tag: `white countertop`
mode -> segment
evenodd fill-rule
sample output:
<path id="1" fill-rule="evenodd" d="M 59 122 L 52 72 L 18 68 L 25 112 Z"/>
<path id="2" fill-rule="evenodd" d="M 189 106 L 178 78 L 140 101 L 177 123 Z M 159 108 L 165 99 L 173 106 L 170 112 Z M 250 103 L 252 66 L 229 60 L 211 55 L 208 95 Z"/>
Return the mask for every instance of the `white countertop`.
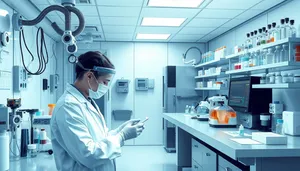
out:
<path id="1" fill-rule="evenodd" d="M 231 140 L 230 138 L 235 138 L 223 132 L 224 131 L 237 131 L 239 128 L 214 128 L 209 126 L 208 122 L 195 120 L 191 118 L 185 114 L 181 113 L 164 113 L 163 118 L 174 124 L 192 135 L 205 142 L 214 148 L 234 159 L 243 158 L 271 157 L 300 157 L 300 137 L 288 136 L 288 145 L 267 145 L 263 144 L 255 145 L 242 145 Z M 258 132 L 254 130 L 245 129 L 245 133 L 251 134 L 253 132 Z"/>

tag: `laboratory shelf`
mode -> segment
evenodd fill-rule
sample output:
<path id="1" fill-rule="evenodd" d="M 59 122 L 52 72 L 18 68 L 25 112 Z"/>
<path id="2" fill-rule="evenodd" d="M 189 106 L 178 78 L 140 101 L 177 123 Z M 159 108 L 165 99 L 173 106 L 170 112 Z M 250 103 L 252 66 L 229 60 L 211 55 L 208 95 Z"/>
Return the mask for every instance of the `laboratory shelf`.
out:
<path id="1" fill-rule="evenodd" d="M 217 74 L 206 75 L 200 76 L 196 76 L 195 79 L 208 78 L 213 77 L 211 78 L 215 77 L 219 77 L 226 76 L 226 74 L 224 73 L 215 73 Z"/>
<path id="2" fill-rule="evenodd" d="M 196 91 L 200 91 L 204 90 L 202 91 L 216 90 L 216 91 L 221 90 L 226 90 L 224 88 L 220 88 L 208 87 L 204 87 L 202 88 L 195 88 Z"/>
<path id="3" fill-rule="evenodd" d="M 251 67 L 244 69 L 228 71 L 227 70 L 226 74 L 237 74 L 249 72 L 253 71 L 257 71 L 267 69 L 277 68 L 286 67 L 290 67 L 287 69 L 293 69 L 295 67 L 300 67 L 300 62 L 290 62 L 286 61 L 288 62 L 283 62 L 272 64 L 265 65 L 253 67 Z"/>
<path id="4" fill-rule="evenodd" d="M 300 38 L 288 38 L 284 39 L 277 41 L 273 43 L 270 43 L 266 44 L 256 47 L 253 48 L 248 51 L 249 53 L 256 52 L 258 50 L 264 49 L 272 47 L 283 44 L 290 43 L 300 43 Z M 230 59 L 239 57 L 241 55 L 245 53 L 243 52 L 238 52 L 240 53 L 233 54 L 226 56 L 226 59 Z"/>
<path id="5" fill-rule="evenodd" d="M 210 61 L 210 62 L 203 63 L 195 66 L 195 68 L 201 68 L 201 67 L 205 68 L 214 67 L 218 67 L 224 65 L 229 64 L 228 60 L 223 58 L 222 59 Z"/>
<path id="6" fill-rule="evenodd" d="M 267 88 L 272 89 L 297 89 L 299 88 L 300 90 L 300 83 L 284 83 L 280 84 L 256 84 L 252 85 L 252 88 L 255 89 L 269 89 Z"/>

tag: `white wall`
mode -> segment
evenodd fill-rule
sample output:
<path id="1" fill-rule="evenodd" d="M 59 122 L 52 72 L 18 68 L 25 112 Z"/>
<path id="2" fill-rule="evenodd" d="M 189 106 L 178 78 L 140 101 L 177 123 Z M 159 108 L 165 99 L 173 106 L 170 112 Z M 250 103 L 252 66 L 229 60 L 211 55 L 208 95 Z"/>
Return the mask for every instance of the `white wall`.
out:
<path id="1" fill-rule="evenodd" d="M 32 78 L 28 84 L 28 89 L 19 93 L 13 93 L 13 89 L 7 90 L 0 90 L 0 104 L 6 104 L 7 98 L 22 98 L 22 109 L 26 109 L 35 108 L 45 110 L 43 111 L 48 112 L 48 103 L 56 103 L 56 93 L 50 93 L 50 90 L 42 91 L 42 79 L 44 78 L 49 79 L 50 74 L 55 74 L 55 69 L 56 61 L 53 56 L 52 49 L 52 45 L 55 45 L 55 42 L 47 36 L 45 36 L 49 55 L 49 62 L 46 71 L 40 76 L 32 76 Z M 13 33 L 10 38 L 12 40 L 9 46 L 4 48 L 9 54 L 2 52 L 2 63 L 0 63 L 0 70 L 10 71 L 11 73 L 14 65 L 22 65 L 21 60 L 20 50 L 19 43 L 19 32 L 13 32 L 12 27 L 9 31 Z M 26 40 L 29 48 L 32 52 L 35 57 L 35 61 L 30 65 L 30 69 L 34 72 L 37 68 L 37 60 L 35 39 L 37 28 L 33 27 L 24 27 L 25 29 Z M 0 8 L 8 11 L 11 16 L 13 14 L 13 10 L 1 1 L 0 2 Z M 31 58 L 29 54 L 23 45 L 25 61 L 26 65 L 28 65 Z M 12 77 L 6 81 L 12 82 Z"/>
<path id="2" fill-rule="evenodd" d="M 242 45 L 245 41 L 246 33 L 256 30 L 259 28 L 265 27 L 269 24 L 275 21 L 279 23 L 280 19 L 287 17 L 291 19 L 295 19 L 295 24 L 296 28 L 300 28 L 300 17 L 299 12 L 300 0 L 293 0 L 275 9 L 269 11 L 262 15 L 243 25 L 242 25 L 231 31 L 209 42 L 209 49 L 214 50 L 219 47 L 226 45 L 229 50 L 226 52 L 229 54 L 233 53 L 233 49 L 235 45 Z M 300 90 L 273 90 L 273 100 L 277 100 L 282 101 L 285 105 L 285 110 L 296 110 L 300 111 L 299 100 Z M 300 70 L 292 72 L 300 74 Z M 298 33 L 300 33 L 300 29 L 298 29 Z"/>
<path id="3" fill-rule="evenodd" d="M 133 114 L 132 118 L 138 118 L 143 119 L 147 116 L 151 117 L 146 124 L 146 129 L 143 135 L 138 138 L 134 141 L 127 142 L 128 145 L 132 144 L 139 145 L 162 145 L 163 141 L 162 136 L 162 71 L 164 66 L 171 65 L 184 65 L 182 62 L 182 54 L 189 48 L 193 46 L 198 46 L 203 52 L 205 49 L 205 45 L 198 43 L 144 43 L 122 42 L 97 42 L 90 45 L 83 44 L 79 44 L 79 54 L 86 51 L 98 49 L 99 50 L 107 50 L 108 56 L 115 66 L 117 72 L 114 78 L 111 91 L 112 105 L 112 110 L 132 110 Z M 135 84 L 134 80 L 139 77 L 155 79 L 155 86 L 154 90 L 150 90 L 147 92 L 136 92 L 134 86 Z M 128 94 L 120 94 L 115 91 L 115 81 L 122 78 L 131 80 L 130 86 Z M 73 65 L 67 62 L 63 65 L 65 73 L 73 73 L 72 69 Z M 192 50 L 188 55 L 187 59 L 191 59 L 195 56 L 199 56 L 199 52 Z M 64 82 L 72 82 L 74 78 L 69 75 L 64 75 Z M 115 121 L 112 117 L 112 128 L 115 128 L 123 122 Z"/>

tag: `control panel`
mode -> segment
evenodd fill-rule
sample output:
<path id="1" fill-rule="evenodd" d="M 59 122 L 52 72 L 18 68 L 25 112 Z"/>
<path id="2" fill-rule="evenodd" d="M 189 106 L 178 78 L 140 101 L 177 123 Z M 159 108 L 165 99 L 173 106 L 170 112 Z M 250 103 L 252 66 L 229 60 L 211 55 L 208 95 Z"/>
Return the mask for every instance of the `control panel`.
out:
<path id="1" fill-rule="evenodd" d="M 27 86 L 28 82 L 28 76 L 26 71 L 23 67 L 19 66 L 13 66 L 13 91 L 15 92 L 19 92 L 23 90 L 26 90 L 28 85 Z"/>

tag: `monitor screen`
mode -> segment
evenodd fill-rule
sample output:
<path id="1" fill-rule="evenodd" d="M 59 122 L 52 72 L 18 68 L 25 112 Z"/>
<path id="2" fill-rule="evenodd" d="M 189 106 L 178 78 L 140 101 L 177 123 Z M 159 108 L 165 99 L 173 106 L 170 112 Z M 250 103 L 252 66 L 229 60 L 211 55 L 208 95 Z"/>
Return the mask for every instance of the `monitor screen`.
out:
<path id="1" fill-rule="evenodd" d="M 234 107 L 244 107 L 248 108 L 249 101 L 250 89 L 250 80 L 237 80 L 235 81 L 231 81 L 230 86 L 229 103 L 230 106 Z"/>

